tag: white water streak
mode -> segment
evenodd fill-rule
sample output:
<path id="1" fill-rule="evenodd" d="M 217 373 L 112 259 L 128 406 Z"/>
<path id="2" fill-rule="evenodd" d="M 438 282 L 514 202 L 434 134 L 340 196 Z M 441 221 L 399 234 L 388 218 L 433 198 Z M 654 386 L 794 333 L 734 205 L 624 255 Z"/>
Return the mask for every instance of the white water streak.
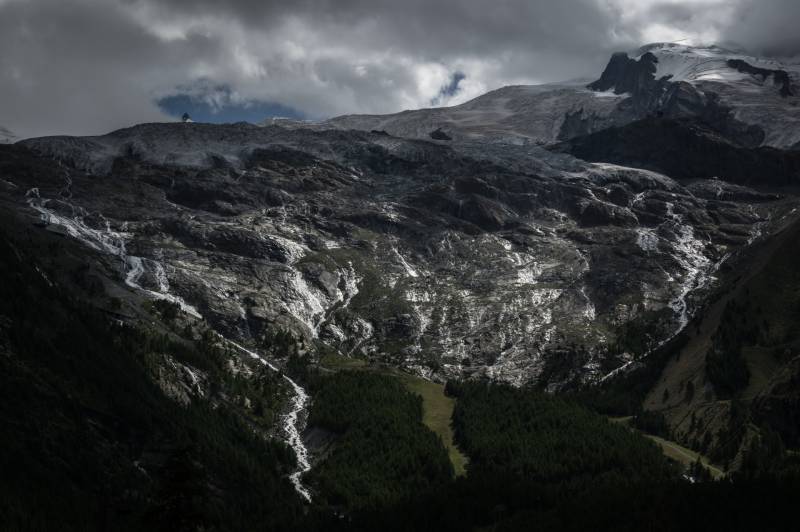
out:
<path id="1" fill-rule="evenodd" d="M 39 212 L 44 222 L 63 227 L 69 235 L 95 250 L 108 253 L 121 259 L 125 270 L 125 282 L 128 286 L 141 290 L 154 297 L 178 304 L 183 311 L 197 318 L 203 319 L 195 308 L 185 303 L 183 299 L 170 293 L 168 280 L 162 264 L 156 261 L 149 260 L 154 266 L 154 276 L 159 286 L 159 293 L 142 287 L 138 282 L 145 271 L 145 259 L 127 254 L 125 243 L 131 234 L 113 231 L 107 222 L 105 230 L 99 230 L 88 227 L 80 218 L 66 218 L 45 207 L 48 200 L 40 198 L 38 189 L 31 189 L 28 193 L 28 204 Z M 295 453 L 297 458 L 298 470 L 290 475 L 290 480 L 299 494 L 310 503 L 311 497 L 309 491 L 302 485 L 301 476 L 311 469 L 307 449 L 303 443 L 300 431 L 300 413 L 307 408 L 309 397 L 303 388 L 287 376 L 283 376 L 294 392 L 291 403 L 291 409 L 283 418 L 283 427 L 288 443 Z M 278 368 L 256 353 L 249 350 L 238 344 L 219 335 L 222 340 L 257 360 L 274 371 L 279 372 Z M 192 374 L 193 380 L 197 381 L 196 376 Z"/>
<path id="2" fill-rule="evenodd" d="M 300 422 L 300 413 L 308 408 L 309 397 L 303 388 L 286 375 L 282 374 L 283 378 L 287 381 L 294 391 L 290 410 L 283 418 L 283 429 L 287 436 L 288 443 L 294 451 L 297 458 L 298 469 L 289 477 L 295 489 L 306 501 L 311 502 L 310 492 L 302 483 L 302 475 L 309 471 L 311 467 L 308 455 L 308 451 L 302 440 Z M 237 343 L 218 335 L 223 341 L 275 371 L 280 372 L 278 368 L 257 353 L 249 350 Z"/>
<path id="3" fill-rule="evenodd" d="M 713 279 L 712 275 L 727 258 L 727 255 L 715 264 L 704 254 L 706 244 L 695 236 L 694 229 L 691 225 L 685 224 L 681 215 L 674 212 L 674 205 L 670 202 L 666 202 L 667 214 L 669 219 L 666 223 L 671 223 L 677 227 L 674 231 L 676 238 L 671 256 L 678 264 L 684 272 L 683 279 L 678 288 L 677 294 L 668 303 L 669 308 L 676 314 L 678 321 L 678 327 L 670 334 L 640 356 L 629 361 L 601 377 L 598 382 L 602 383 L 611 378 L 626 371 L 635 363 L 641 361 L 680 334 L 688 324 L 690 320 L 687 297 L 692 293 L 707 286 Z M 642 238 L 643 234 L 639 232 L 637 240 Z M 644 249 L 641 243 L 637 242 Z"/>
<path id="4" fill-rule="evenodd" d="M 131 237 L 130 233 L 113 231 L 108 223 L 103 230 L 88 227 L 81 217 L 70 218 L 57 213 L 46 206 L 49 200 L 40 198 L 37 189 L 31 189 L 28 193 L 28 205 L 40 213 L 42 220 L 48 224 L 60 226 L 72 237 L 95 250 L 115 256 L 121 260 L 125 275 L 125 281 L 126 285 L 145 292 L 155 298 L 165 300 L 179 305 L 182 310 L 198 318 L 203 318 L 195 307 L 191 306 L 181 298 L 172 294 L 153 291 L 142 287 L 139 283 L 140 278 L 145 272 L 145 259 L 127 254 L 126 241 Z M 155 261 L 147 261 L 156 264 L 156 273 L 160 267 L 163 274 L 163 267 Z"/>
<path id="5" fill-rule="evenodd" d="M 407 275 L 413 278 L 419 277 L 418 273 L 406 260 L 399 252 L 396 247 L 392 246 L 392 250 L 397 257 L 401 264 Z"/>

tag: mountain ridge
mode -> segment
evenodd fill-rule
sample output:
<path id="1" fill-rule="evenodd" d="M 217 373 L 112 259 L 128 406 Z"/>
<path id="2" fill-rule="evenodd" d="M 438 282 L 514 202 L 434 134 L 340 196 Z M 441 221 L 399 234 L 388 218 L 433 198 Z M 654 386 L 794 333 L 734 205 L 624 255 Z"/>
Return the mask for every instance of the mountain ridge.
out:
<path id="1" fill-rule="evenodd" d="M 459 139 L 481 139 L 485 141 L 548 145 L 615 126 L 622 126 L 653 114 L 675 117 L 703 116 L 732 139 L 752 147 L 769 146 L 783 149 L 796 146 L 800 140 L 800 111 L 797 106 L 797 91 L 792 89 L 800 80 L 800 65 L 758 58 L 715 46 L 695 47 L 670 43 L 653 43 L 631 53 L 621 52 L 614 55 L 600 78 L 593 83 L 575 82 L 540 85 L 503 87 L 454 107 L 407 111 L 391 115 L 345 115 L 321 123 L 325 127 L 384 130 L 398 136 L 424 138 L 438 128 Z M 616 76 L 639 78 L 638 84 L 617 87 Z M 780 89 L 772 88 L 773 72 L 781 73 Z M 628 69 L 636 70 L 643 60 L 648 64 L 637 74 L 629 73 Z"/>

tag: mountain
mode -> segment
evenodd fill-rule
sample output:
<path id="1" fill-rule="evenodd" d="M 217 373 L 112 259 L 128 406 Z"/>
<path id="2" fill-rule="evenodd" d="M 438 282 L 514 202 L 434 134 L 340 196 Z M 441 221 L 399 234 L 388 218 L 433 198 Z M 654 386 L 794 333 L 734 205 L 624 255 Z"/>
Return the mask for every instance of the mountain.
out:
<path id="1" fill-rule="evenodd" d="M 646 354 L 682 330 L 712 284 L 717 270 L 732 254 L 779 229 L 781 216 L 795 217 L 795 196 L 742 187 L 791 182 L 799 166 L 795 152 L 765 145 L 793 142 L 786 127 L 781 141 L 769 128 L 793 119 L 795 69 L 718 49 L 651 44 L 632 57 L 616 53 L 599 79 L 593 83 L 504 88 L 453 108 L 414 111 L 382 117 L 350 116 L 315 124 L 282 121 L 277 125 L 145 124 L 98 137 L 51 137 L 25 140 L 8 153 L 15 169 L 32 161 L 53 168 L 35 175 L 12 175 L 5 193 L 23 216 L 34 216 L 108 254 L 128 287 L 179 302 L 228 336 L 256 342 L 277 329 L 348 355 L 383 360 L 434 379 L 485 376 L 518 384 L 533 383 L 552 389 L 596 380 Z M 745 98 L 758 98 L 763 114 L 784 112 L 783 121 L 743 122 L 754 116 Z M 432 140 L 429 133 L 439 131 L 452 140 Z M 649 142 L 655 130 L 670 142 Z M 595 162 L 591 164 L 558 152 L 572 153 Z M 741 134 L 759 146 L 741 144 Z"/>
<path id="2" fill-rule="evenodd" d="M 383 116 L 350 115 L 332 119 L 324 125 L 350 129 L 385 131 L 393 135 L 429 139 L 432 132 L 439 128 L 455 139 L 479 139 L 512 143 L 546 145 L 633 122 L 651 116 L 674 118 L 700 118 L 728 138 L 749 147 L 797 148 L 800 141 L 800 115 L 796 98 L 799 93 L 800 65 L 753 57 L 718 47 L 693 47 L 661 42 L 643 47 L 632 54 L 623 53 L 615 54 L 599 79 L 591 83 L 586 80 L 547 85 L 504 87 L 456 107 L 418 110 Z"/>
<path id="3" fill-rule="evenodd" d="M 117 516 L 141 507 L 147 518 L 177 520 L 187 506 L 196 529 L 246 528 L 249 518 L 279 526 L 297 517 L 305 504 L 329 517 L 391 512 L 412 519 L 400 503 L 418 496 L 420 508 L 480 506 L 482 525 L 511 499 L 554 520 L 536 500 L 595 500 L 587 470 L 614 482 L 671 482 L 678 474 L 645 441 L 596 413 L 632 416 L 635 425 L 705 453 L 726 470 L 782 470 L 797 446 L 796 339 L 791 326 L 797 307 L 793 261 L 798 223 L 798 67 L 718 49 L 659 44 L 614 56 L 598 80 L 499 89 L 459 106 L 379 116 L 346 116 L 319 123 L 280 120 L 262 124 L 146 123 L 94 137 L 43 137 L 0 146 L 1 247 L 7 291 L 0 314 L 0 349 L 5 355 L 11 441 L 67 442 L 34 450 L 48 458 L 35 477 L 45 483 L 49 468 L 68 479 L 73 493 L 92 491 L 71 465 L 70 446 L 88 449 L 82 463 L 134 465 L 91 469 L 108 484 L 137 486 L 103 501 Z M 24 417 L 24 381 L 34 376 L 32 407 L 49 421 L 41 429 Z M 453 440 L 468 457 L 467 480 L 453 483 Z M 271 501 L 248 515 L 254 496 Z M 432 399 L 444 424 L 430 422 Z M 683 473 L 700 479 L 701 463 Z M 565 400 L 539 395 L 541 390 L 564 394 Z M 532 437 L 519 439 L 516 426 L 525 426 Z M 190 493 L 158 504 L 163 494 Z M 539 438 L 554 426 L 559 437 Z M 177 428 L 153 433 L 160 424 Z"/>
<path id="4" fill-rule="evenodd" d="M 614 127 L 562 142 L 550 147 L 553 151 L 570 153 L 587 161 L 600 161 L 633 166 L 667 174 L 677 179 L 714 179 L 722 175 L 727 182 L 764 186 L 771 185 L 783 186 L 796 184 L 800 176 L 800 150 L 782 150 L 769 147 L 747 147 L 730 140 L 701 120 L 693 118 L 674 119 L 659 117 L 649 117 L 621 127 Z"/>
<path id="5" fill-rule="evenodd" d="M 570 120 L 579 120 L 583 116 L 591 116 L 591 126 L 584 126 L 591 131 L 635 120 L 634 110 L 622 105 L 627 96 L 604 92 L 593 91 L 587 87 L 588 80 L 578 80 L 573 82 L 531 86 L 513 86 L 501 88 L 454 107 L 416 110 L 390 115 L 351 115 L 334 118 L 326 122 L 325 126 L 349 129 L 384 131 L 392 135 L 430 140 L 433 132 L 439 129 L 456 140 L 487 140 L 495 142 L 541 145 L 549 144 L 558 139 L 571 136 Z"/>

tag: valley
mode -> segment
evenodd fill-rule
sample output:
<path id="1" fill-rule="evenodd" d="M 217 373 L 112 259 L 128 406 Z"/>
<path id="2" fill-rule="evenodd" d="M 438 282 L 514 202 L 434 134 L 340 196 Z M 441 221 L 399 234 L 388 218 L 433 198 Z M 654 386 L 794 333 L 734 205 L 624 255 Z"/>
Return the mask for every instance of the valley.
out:
<path id="1" fill-rule="evenodd" d="M 457 106 L 415 110 L 389 115 L 348 115 L 317 121 L 212 124 L 192 121 L 145 123 L 97 136 L 38 137 L 0 144 L 0 268 L 0 352 L 5 485 L 0 510 L 0 528 L 79 530 L 312 530 L 525 529 L 534 521 L 544 530 L 646 529 L 656 521 L 684 531 L 703 510 L 719 525 L 776 528 L 799 477 L 800 283 L 796 263 L 800 243 L 799 66 L 721 48 L 661 43 L 613 55 L 598 79 L 500 88 Z M 37 514 L 30 501 L 50 500 Z"/>

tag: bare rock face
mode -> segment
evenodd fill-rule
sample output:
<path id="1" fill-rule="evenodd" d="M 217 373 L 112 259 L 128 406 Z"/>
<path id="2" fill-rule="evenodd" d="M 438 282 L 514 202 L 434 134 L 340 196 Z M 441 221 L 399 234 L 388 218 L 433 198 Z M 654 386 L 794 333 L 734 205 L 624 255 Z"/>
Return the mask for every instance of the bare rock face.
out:
<path id="1" fill-rule="evenodd" d="M 633 358 L 642 356 L 683 327 L 726 256 L 771 229 L 769 216 L 791 211 L 792 201 L 712 179 L 682 183 L 655 172 L 603 163 L 589 163 L 534 147 L 453 139 L 447 145 L 358 131 L 182 123 L 148 124 L 89 139 L 56 137 L 30 140 L 0 151 L 0 170 L 15 186 L 3 190 L 4 199 L 21 215 L 82 241 L 101 256 L 130 290 L 173 300 L 229 336 L 257 340 L 276 330 L 290 331 L 308 344 L 389 362 L 431 378 L 485 376 L 514 383 L 537 382 L 551 389 L 596 379 Z M 631 329 L 645 332 L 631 339 Z"/>
<path id="2" fill-rule="evenodd" d="M 765 82 L 768 78 L 772 77 L 774 85 L 779 86 L 779 92 L 781 96 L 786 97 L 793 96 L 794 92 L 792 85 L 792 81 L 788 73 L 782 69 L 763 68 L 752 65 L 746 61 L 741 59 L 730 59 L 726 62 L 728 66 L 735 69 L 740 72 L 761 77 L 762 82 Z"/>
<path id="3" fill-rule="evenodd" d="M 439 140 L 448 141 L 453 139 L 449 135 L 440 128 L 438 128 L 430 133 L 430 138 L 434 140 Z"/>
<path id="4" fill-rule="evenodd" d="M 632 59 L 625 53 L 615 53 L 599 79 L 588 85 L 590 89 L 597 91 L 607 91 L 612 90 L 617 94 L 631 93 L 635 95 L 650 91 L 655 81 L 656 66 L 658 59 L 651 52 L 647 52 L 637 59 Z"/>
<path id="5" fill-rule="evenodd" d="M 589 161 L 603 161 L 660 171 L 679 179 L 723 177 L 727 181 L 752 185 L 789 185 L 800 182 L 800 152 L 793 150 L 779 150 L 767 147 L 750 148 L 729 140 L 703 122 L 695 119 L 674 119 L 650 117 L 621 127 L 617 127 L 574 138 L 568 141 L 554 145 L 551 149 L 568 153 Z"/>

